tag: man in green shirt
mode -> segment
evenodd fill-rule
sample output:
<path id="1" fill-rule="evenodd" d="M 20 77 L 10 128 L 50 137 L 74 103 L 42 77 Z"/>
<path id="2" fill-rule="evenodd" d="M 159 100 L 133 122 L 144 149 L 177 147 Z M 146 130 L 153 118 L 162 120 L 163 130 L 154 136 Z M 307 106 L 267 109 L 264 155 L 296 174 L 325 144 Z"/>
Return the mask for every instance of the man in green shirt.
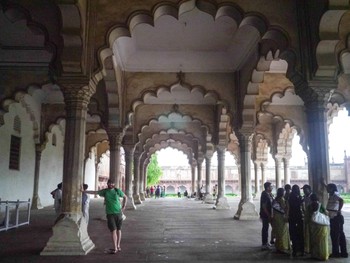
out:
<path id="1" fill-rule="evenodd" d="M 121 212 L 125 209 L 127 201 L 127 197 L 120 189 L 116 188 L 114 183 L 110 178 L 107 183 L 107 188 L 97 191 L 85 191 L 85 193 L 90 194 L 97 194 L 105 198 L 106 211 L 108 227 L 111 232 L 112 236 L 112 240 L 115 248 L 107 249 L 105 253 L 114 254 L 121 250 L 120 244 L 121 240 L 121 230 L 123 218 L 122 220 L 123 213 Z M 123 198 L 123 202 L 121 206 L 120 202 L 120 198 Z"/>

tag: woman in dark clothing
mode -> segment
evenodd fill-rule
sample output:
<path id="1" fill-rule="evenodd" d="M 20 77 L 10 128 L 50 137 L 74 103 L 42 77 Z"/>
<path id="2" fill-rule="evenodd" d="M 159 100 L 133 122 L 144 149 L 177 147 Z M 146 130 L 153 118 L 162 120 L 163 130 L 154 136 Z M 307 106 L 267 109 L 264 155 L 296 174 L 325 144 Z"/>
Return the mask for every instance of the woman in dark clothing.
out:
<path id="1" fill-rule="evenodd" d="M 304 256 L 304 248 L 303 225 L 303 221 L 302 206 L 303 202 L 302 198 L 300 194 L 300 189 L 298 185 L 293 185 L 291 193 L 288 200 L 289 208 L 289 230 L 290 236 L 292 243 L 292 250 L 293 250 L 292 254 L 294 257 L 299 256 Z"/>

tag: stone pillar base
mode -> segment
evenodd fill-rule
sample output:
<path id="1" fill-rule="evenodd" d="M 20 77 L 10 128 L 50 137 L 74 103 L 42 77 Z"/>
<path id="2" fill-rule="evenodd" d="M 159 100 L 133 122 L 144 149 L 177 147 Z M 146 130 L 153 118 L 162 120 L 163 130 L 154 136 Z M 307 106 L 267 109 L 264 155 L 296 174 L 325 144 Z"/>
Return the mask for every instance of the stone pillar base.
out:
<path id="1" fill-rule="evenodd" d="M 204 203 L 210 204 L 214 204 L 215 202 L 215 201 L 213 197 L 211 194 L 207 194 L 204 198 Z"/>
<path id="2" fill-rule="evenodd" d="M 234 219 L 241 220 L 255 220 L 259 219 L 259 215 L 255 208 L 255 206 L 252 202 L 248 201 L 242 204 L 240 202 L 240 206 L 242 207 L 239 207 L 237 212 L 234 217 Z"/>
<path id="3" fill-rule="evenodd" d="M 141 201 L 145 201 L 146 199 L 145 198 L 145 194 L 144 193 L 140 193 L 140 197 Z"/>
<path id="4" fill-rule="evenodd" d="M 220 197 L 217 201 L 215 208 L 216 209 L 220 209 L 224 210 L 222 209 L 229 210 L 230 208 L 230 206 L 229 205 L 226 197 Z"/>
<path id="5" fill-rule="evenodd" d="M 126 207 L 125 209 L 128 210 L 136 210 L 136 207 L 132 196 L 128 196 Z"/>
<path id="6" fill-rule="evenodd" d="M 140 196 L 141 195 L 133 195 L 134 203 L 135 205 L 142 204 L 142 202 Z"/>
<path id="7" fill-rule="evenodd" d="M 38 210 L 43 208 L 42 204 L 41 206 L 40 198 L 38 197 L 34 197 L 32 201 L 31 208 L 33 210 Z"/>
<path id="8" fill-rule="evenodd" d="M 53 236 L 49 240 L 44 250 L 39 254 L 45 256 L 60 255 L 64 256 L 81 255 L 85 255 L 91 251 L 95 246 L 89 237 L 87 231 L 87 225 L 84 219 L 81 214 L 65 214 L 63 218 L 54 225 L 53 230 Z"/>

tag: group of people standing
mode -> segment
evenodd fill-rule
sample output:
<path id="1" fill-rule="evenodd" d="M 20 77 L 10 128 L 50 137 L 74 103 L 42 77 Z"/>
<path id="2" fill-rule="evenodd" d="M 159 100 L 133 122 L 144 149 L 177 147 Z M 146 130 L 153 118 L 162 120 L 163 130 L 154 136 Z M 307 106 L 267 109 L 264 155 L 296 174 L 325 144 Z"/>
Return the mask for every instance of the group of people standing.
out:
<path id="1" fill-rule="evenodd" d="M 326 186 L 329 197 L 326 210 L 319 201 L 318 196 L 312 192 L 310 185 L 305 185 L 301 188 L 304 194 L 302 197 L 298 184 L 291 187 L 288 183 L 284 188 L 278 188 L 275 199 L 272 194 L 272 186 L 270 182 L 264 183 L 264 190 L 261 195 L 260 204 L 260 216 L 262 223 L 262 250 L 271 250 L 274 243 L 277 253 L 291 253 L 293 257 L 303 256 L 309 253 L 313 259 L 326 260 L 330 257 L 337 258 L 341 257 L 348 258 L 345 235 L 343 230 L 344 218 L 341 212 L 343 205 L 343 200 L 338 193 L 336 185 L 331 183 Z M 330 226 L 313 221 L 312 216 L 316 212 L 320 212 L 330 217 Z M 329 235 L 329 227 L 332 244 L 332 254 L 329 253 L 328 239 Z M 269 227 L 270 223 L 272 227 L 270 244 L 268 240 Z"/>
<path id="2" fill-rule="evenodd" d="M 149 187 L 146 188 L 146 197 L 151 197 L 151 198 L 155 197 L 156 198 L 165 197 L 166 190 L 165 186 L 161 187 L 160 185 L 154 186 L 156 185 Z"/>

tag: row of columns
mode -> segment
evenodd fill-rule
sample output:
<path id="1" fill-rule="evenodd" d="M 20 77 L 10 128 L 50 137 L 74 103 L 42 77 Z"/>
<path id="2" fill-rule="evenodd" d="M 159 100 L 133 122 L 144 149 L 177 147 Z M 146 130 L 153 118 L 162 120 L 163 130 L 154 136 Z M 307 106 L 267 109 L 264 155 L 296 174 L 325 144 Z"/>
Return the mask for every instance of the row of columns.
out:
<path id="1" fill-rule="evenodd" d="M 81 188 L 83 177 L 83 164 L 85 148 L 85 138 L 87 107 L 91 97 L 95 90 L 90 86 L 81 86 L 73 80 L 69 83 L 63 83 L 62 88 L 66 109 L 66 124 L 64 152 L 63 186 L 62 213 L 53 228 L 53 235 L 40 255 L 83 255 L 88 253 L 94 246 L 88 235 L 86 221 L 82 220 L 81 205 Z M 327 120 L 324 107 L 319 103 L 307 106 L 307 116 L 310 134 L 309 143 L 309 164 L 310 179 L 313 191 L 320 195 L 323 202 L 326 198 L 323 183 L 329 180 L 328 145 Z M 247 219 L 258 218 L 254 206 L 251 202 L 251 176 L 250 172 L 251 148 L 251 140 L 252 132 L 238 132 L 241 158 L 240 162 L 241 168 L 240 178 L 241 186 L 241 198 L 238 210 L 235 215 L 235 219 Z M 138 190 L 145 188 L 143 184 L 139 185 L 140 180 L 139 173 L 140 166 L 138 153 L 134 159 L 134 145 L 124 145 L 126 166 L 126 172 L 125 192 L 129 199 L 128 208 L 134 209 L 132 182 L 132 160 L 136 163 L 134 196 L 138 196 Z M 111 177 L 118 183 L 120 159 L 121 131 L 112 131 L 110 135 L 111 165 Z M 226 207 L 225 196 L 224 168 L 225 162 L 225 147 L 220 145 L 217 149 L 218 155 L 218 194 L 216 204 L 217 208 Z M 210 161 L 207 157 L 206 180 L 210 183 Z M 192 189 L 195 189 L 195 166 L 192 164 Z M 36 165 L 35 180 L 39 181 L 39 164 Z M 38 147 L 36 162 L 40 163 L 40 147 Z M 198 171 L 201 171 L 201 162 L 197 162 Z M 279 173 L 276 169 L 276 179 L 280 180 Z M 199 172 L 199 186 L 201 181 L 201 172 Z M 210 192 L 209 183 L 205 191 Z M 264 182 L 263 169 L 262 165 L 262 178 Z M 289 171 L 285 169 L 285 175 Z M 288 176 L 284 181 L 288 182 Z M 38 189 L 34 189 L 36 193 L 37 194 Z M 143 166 L 143 176 L 145 169 Z"/>

